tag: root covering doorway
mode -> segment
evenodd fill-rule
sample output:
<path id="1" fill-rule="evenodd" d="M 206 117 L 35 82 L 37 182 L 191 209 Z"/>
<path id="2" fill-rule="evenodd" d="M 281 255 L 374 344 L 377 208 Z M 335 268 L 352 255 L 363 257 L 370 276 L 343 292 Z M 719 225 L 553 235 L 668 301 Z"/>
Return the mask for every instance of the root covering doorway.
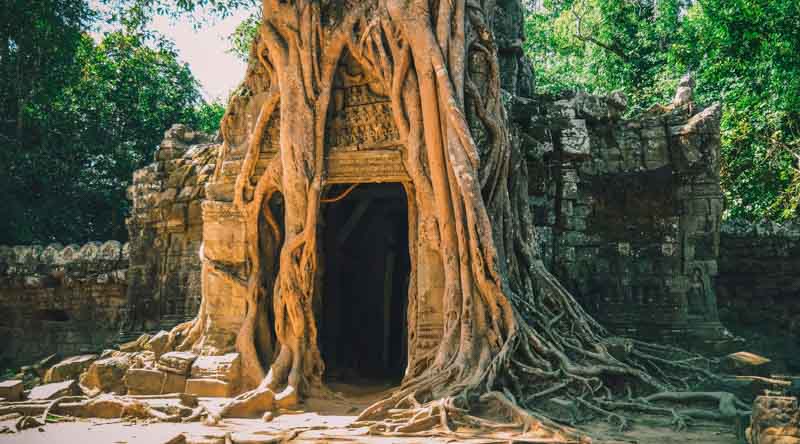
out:
<path id="1" fill-rule="evenodd" d="M 408 242 L 408 216 L 406 194 L 399 183 L 381 184 L 360 184 L 343 199 L 325 204 L 323 236 L 325 264 L 321 297 L 320 338 L 321 351 L 326 365 L 325 378 L 330 383 L 342 383 L 355 385 L 396 384 L 400 382 L 405 371 L 407 356 L 407 297 L 410 266 Z M 349 186 L 337 186 L 327 193 L 330 197 L 342 194 Z"/>

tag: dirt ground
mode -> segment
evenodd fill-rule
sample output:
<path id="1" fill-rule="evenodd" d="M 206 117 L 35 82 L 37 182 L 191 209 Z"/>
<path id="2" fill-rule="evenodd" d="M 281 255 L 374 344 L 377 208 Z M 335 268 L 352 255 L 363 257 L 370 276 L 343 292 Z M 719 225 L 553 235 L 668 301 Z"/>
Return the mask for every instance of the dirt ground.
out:
<path id="1" fill-rule="evenodd" d="M 80 419 L 73 422 L 56 423 L 11 434 L 0 434 L 0 443 L 17 444 L 52 444 L 56 443 L 101 444 L 218 444 L 311 443 L 365 443 L 369 444 L 456 443 L 460 442 L 477 444 L 502 443 L 544 443 L 511 433 L 487 433 L 479 430 L 465 431 L 447 435 L 428 434 L 424 436 L 396 437 L 369 436 L 365 428 L 348 428 L 361 410 L 376 400 L 388 387 L 364 386 L 358 387 L 330 384 L 331 388 L 346 393 L 341 399 L 311 399 L 304 404 L 303 411 L 283 412 L 269 423 L 258 419 L 226 419 L 217 426 L 206 426 L 199 422 L 180 424 L 125 420 Z M 581 428 L 596 438 L 594 443 L 678 444 L 690 443 L 713 444 L 739 444 L 731 425 L 705 422 L 695 423 L 687 431 L 675 432 L 663 418 L 647 417 L 636 417 L 631 430 L 619 433 L 602 421 Z M 218 398 L 209 398 L 200 400 L 212 409 L 225 400 Z M 0 423 L 0 429 L 4 426 L 14 429 L 14 420 Z"/>

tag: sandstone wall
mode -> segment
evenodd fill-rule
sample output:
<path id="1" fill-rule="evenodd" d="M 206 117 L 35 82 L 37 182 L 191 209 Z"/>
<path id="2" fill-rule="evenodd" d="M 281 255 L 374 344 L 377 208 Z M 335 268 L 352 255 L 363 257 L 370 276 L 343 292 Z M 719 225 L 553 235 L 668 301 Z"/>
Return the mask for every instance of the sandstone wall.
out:
<path id="1" fill-rule="evenodd" d="M 153 163 L 134 173 L 133 182 L 128 191 L 132 204 L 131 216 L 127 220 L 130 242 L 130 260 L 128 293 L 129 305 L 122 339 L 134 339 L 140 332 L 168 329 L 180 322 L 191 319 L 197 312 L 201 300 L 200 275 L 201 266 L 199 255 L 202 238 L 201 202 L 205 197 L 205 184 L 214 171 L 214 163 L 219 145 L 213 142 L 211 136 L 193 131 L 182 125 L 175 125 L 165 133 L 165 137 L 156 151 Z"/>
<path id="2" fill-rule="evenodd" d="M 718 178 L 719 134 L 719 107 L 699 111 L 690 102 L 655 108 L 634 119 L 622 118 L 626 101 L 620 94 L 601 98 L 580 93 L 560 97 L 538 97 L 530 101 L 519 100 L 511 107 L 529 154 L 530 193 L 541 252 L 547 266 L 593 315 L 614 331 L 624 334 L 678 339 L 689 342 L 698 339 L 719 340 L 725 333 L 717 318 L 713 281 L 716 275 L 720 220 L 723 203 Z"/>
<path id="3" fill-rule="evenodd" d="M 104 243 L 92 242 L 82 246 L 53 244 L 47 247 L 35 246 L 0 247 L 0 310 L 4 314 L 0 319 L 0 368 L 12 363 L 25 364 L 51 353 L 66 355 L 98 350 L 108 346 L 116 339 L 127 301 L 126 291 L 127 283 L 128 245 L 114 241 Z"/>
<path id="4" fill-rule="evenodd" d="M 778 361 L 778 369 L 797 373 L 800 369 L 800 227 L 797 223 L 780 225 L 771 223 L 750 224 L 727 222 L 722 226 L 720 245 L 719 270 L 716 285 L 721 320 L 736 334 L 748 340 L 748 347 Z"/>

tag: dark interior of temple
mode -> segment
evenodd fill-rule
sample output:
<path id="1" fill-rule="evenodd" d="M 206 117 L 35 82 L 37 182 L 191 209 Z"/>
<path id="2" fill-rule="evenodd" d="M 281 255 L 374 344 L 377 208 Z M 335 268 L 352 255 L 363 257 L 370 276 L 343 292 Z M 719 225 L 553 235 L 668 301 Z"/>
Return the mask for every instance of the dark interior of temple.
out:
<path id="1" fill-rule="evenodd" d="M 406 311 L 410 264 L 408 244 L 408 216 L 406 196 L 402 186 L 396 183 L 381 184 L 360 184 L 343 198 L 323 205 L 324 225 L 322 232 L 324 247 L 324 267 L 319 334 L 321 351 L 326 365 L 326 377 L 328 381 L 351 383 L 365 380 L 396 383 L 401 380 L 406 367 L 407 343 Z M 344 195 L 350 185 L 332 187 L 327 194 L 335 199 Z"/>

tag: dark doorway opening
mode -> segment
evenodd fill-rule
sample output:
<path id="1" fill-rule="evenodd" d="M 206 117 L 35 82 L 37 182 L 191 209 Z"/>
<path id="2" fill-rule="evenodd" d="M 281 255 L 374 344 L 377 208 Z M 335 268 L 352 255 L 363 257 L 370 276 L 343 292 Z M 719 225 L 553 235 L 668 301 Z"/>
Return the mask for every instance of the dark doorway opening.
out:
<path id="1" fill-rule="evenodd" d="M 322 288 L 320 326 L 319 330 L 321 351 L 326 365 L 325 377 L 328 382 L 350 384 L 368 382 L 398 384 L 401 380 L 405 371 L 407 356 L 407 297 L 410 266 L 408 243 L 408 216 L 406 195 L 402 186 L 397 183 L 381 184 L 360 184 L 342 199 L 324 205 L 323 215 L 325 223 L 322 234 L 324 242 L 324 282 Z M 329 197 L 342 195 L 350 186 L 335 186 L 325 194 Z"/>

